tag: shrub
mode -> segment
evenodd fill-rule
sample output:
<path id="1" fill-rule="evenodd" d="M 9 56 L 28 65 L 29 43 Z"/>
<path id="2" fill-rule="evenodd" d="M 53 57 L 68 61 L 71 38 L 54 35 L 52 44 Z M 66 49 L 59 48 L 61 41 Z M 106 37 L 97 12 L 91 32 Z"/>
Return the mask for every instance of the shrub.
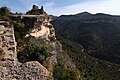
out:
<path id="1" fill-rule="evenodd" d="M 10 14 L 10 9 L 6 7 L 1 7 L 0 10 L 0 20 L 6 20 L 8 15 Z"/>
<path id="2" fill-rule="evenodd" d="M 55 80 L 77 80 L 76 76 L 75 78 L 75 73 L 72 71 L 68 69 L 67 69 L 62 65 L 58 63 L 59 64 L 55 66 L 54 75 Z"/>
<path id="3" fill-rule="evenodd" d="M 16 31 L 18 31 L 22 32 L 23 31 L 25 26 L 24 23 L 20 22 L 16 22 L 14 25 Z"/>
<path id="4" fill-rule="evenodd" d="M 26 44 L 26 45 L 24 49 L 18 53 L 18 58 L 20 62 L 34 61 L 37 61 L 41 62 L 47 58 L 49 55 L 50 57 L 50 52 L 49 52 L 47 47 L 45 46 L 40 46 L 33 42 L 34 43 L 29 42 L 27 43 Z M 22 60 L 23 58 L 24 60 L 25 61 Z M 43 58 L 40 58 L 41 57 Z"/>

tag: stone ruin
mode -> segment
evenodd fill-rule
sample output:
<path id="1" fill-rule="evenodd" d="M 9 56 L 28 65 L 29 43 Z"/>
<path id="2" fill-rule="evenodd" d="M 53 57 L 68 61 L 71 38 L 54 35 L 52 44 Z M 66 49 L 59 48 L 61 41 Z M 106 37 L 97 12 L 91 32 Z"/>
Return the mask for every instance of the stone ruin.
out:
<path id="1" fill-rule="evenodd" d="M 48 70 L 39 63 L 40 62 L 34 61 L 28 62 L 23 64 L 18 62 L 17 58 L 16 45 L 14 34 L 14 30 L 13 25 L 8 22 L 5 21 L 4 23 L 0 24 L 0 80 L 46 80 L 50 75 L 48 74 L 50 74 Z M 8 23 L 7 24 L 7 25 L 4 24 Z"/>
<path id="2" fill-rule="evenodd" d="M 4 65 L 7 60 L 12 61 L 15 65 L 16 63 L 16 56 L 17 58 L 16 53 L 16 44 L 14 34 L 13 26 L 8 22 L 4 22 L 4 25 L 0 25 L 0 46 L 1 50 L 4 54 L 4 56 L 5 57 L 1 58 L 1 61 Z M 6 24 L 8 25 L 5 25 Z"/>
<path id="3" fill-rule="evenodd" d="M 29 11 L 25 13 L 28 15 L 32 15 L 30 14 L 34 15 L 38 15 L 46 13 L 45 12 L 42 5 L 41 9 L 39 9 L 39 7 L 35 5 L 33 5 L 32 9 Z"/>
<path id="4" fill-rule="evenodd" d="M 23 63 L 18 62 L 17 57 L 17 53 L 16 48 L 17 44 L 15 40 L 14 32 L 14 28 L 12 23 L 8 21 L 0 21 L 0 80 L 46 80 L 51 77 L 51 73 L 42 65 L 39 62 L 35 61 L 34 61 Z M 39 15 L 36 15 L 32 16 L 32 17 L 36 18 L 36 22 L 35 20 L 32 30 L 30 31 L 29 30 L 29 35 L 36 37 L 40 37 L 47 38 L 50 36 L 56 36 L 52 34 L 56 34 L 54 33 L 54 29 L 52 26 L 50 29 L 51 24 L 49 22 L 50 18 L 45 13 L 43 16 Z M 29 15 L 15 15 L 11 16 L 14 18 L 17 17 L 17 18 L 21 16 L 23 16 L 23 18 L 31 18 L 31 17 L 31 15 L 27 16 Z M 38 32 L 38 34 L 36 35 L 33 35 L 32 33 L 34 33 L 34 32 L 32 32 L 33 30 L 35 31 L 35 34 Z M 34 9 L 37 9 L 37 7 L 34 7 Z M 45 29 L 40 29 L 43 28 Z M 37 18 L 35 17 L 37 16 Z"/>
<path id="5" fill-rule="evenodd" d="M 26 31 L 28 31 L 26 37 L 31 36 L 44 38 L 48 40 L 48 38 L 54 37 L 52 38 L 56 39 L 55 36 L 55 31 L 53 27 L 50 23 L 50 21 L 53 19 L 48 15 L 47 14 L 44 10 L 42 5 L 41 9 L 37 8 L 39 7 L 35 5 L 33 5 L 33 9 L 29 11 L 25 14 L 19 15 L 20 14 L 15 15 L 11 15 L 10 17 L 12 21 L 16 21 L 20 19 L 24 22 L 26 28 L 30 29 Z"/>

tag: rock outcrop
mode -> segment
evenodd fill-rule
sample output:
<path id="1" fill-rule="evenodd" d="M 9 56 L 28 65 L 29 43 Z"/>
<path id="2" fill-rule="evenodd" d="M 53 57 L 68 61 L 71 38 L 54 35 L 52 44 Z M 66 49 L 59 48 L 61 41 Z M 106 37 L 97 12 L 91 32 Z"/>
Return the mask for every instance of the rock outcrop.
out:
<path id="1" fill-rule="evenodd" d="M 0 29 L 1 34 L 0 35 L 0 80 L 47 80 L 50 76 L 50 72 L 38 62 L 37 61 L 33 61 L 25 63 L 22 63 L 18 62 L 17 58 L 16 45 L 14 34 L 14 30 L 12 24 L 10 24 L 6 26 L 2 25 L 0 25 L 1 28 Z"/>
<path id="2" fill-rule="evenodd" d="M 62 46 L 59 41 L 56 40 L 55 35 L 55 31 L 51 23 L 50 24 L 51 18 L 51 17 L 46 14 L 48 13 L 44 12 L 43 7 L 40 9 L 36 6 L 34 5 L 32 10 L 27 12 L 27 14 L 18 14 L 9 16 L 11 21 L 5 22 L 7 21 L 4 21 L 0 22 L 0 80 L 53 80 L 52 74 L 54 71 L 55 66 L 57 63 L 58 62 L 63 62 L 61 63 L 67 67 L 65 68 L 67 68 L 73 71 L 77 71 L 78 80 L 79 80 L 80 76 L 79 77 L 79 72 L 76 67 L 74 63 L 69 58 L 71 57 L 67 56 L 64 56 L 63 49 L 62 51 Z M 31 41 L 29 40 L 31 43 L 35 41 L 34 46 L 36 42 L 37 46 L 49 45 L 49 50 L 50 56 L 47 56 L 45 59 L 45 55 L 43 56 L 39 55 L 40 60 L 36 61 L 28 61 L 24 63 L 20 63 L 17 58 L 17 51 L 16 46 L 17 48 L 17 43 L 14 36 L 14 28 L 13 23 L 17 23 L 18 20 L 18 22 L 20 21 L 24 23 L 25 24 L 25 28 L 23 29 L 26 29 L 24 33 L 27 36 L 23 36 L 24 38 L 28 37 L 27 38 L 31 39 Z M 44 60 L 40 64 L 41 58 L 44 58 L 41 60 Z M 23 50 L 25 46 L 22 46 L 22 48 Z M 25 52 L 24 54 L 26 54 Z M 39 45 L 40 44 L 42 45 Z M 60 61 L 57 61 L 58 60 Z"/>

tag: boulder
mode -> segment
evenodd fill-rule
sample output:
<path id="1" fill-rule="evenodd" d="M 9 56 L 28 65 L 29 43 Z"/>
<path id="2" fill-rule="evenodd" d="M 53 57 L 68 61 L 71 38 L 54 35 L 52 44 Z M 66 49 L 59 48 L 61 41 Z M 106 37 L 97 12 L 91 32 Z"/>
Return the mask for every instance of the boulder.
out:
<path id="1" fill-rule="evenodd" d="M 0 35 L 4 33 L 5 31 L 5 27 L 2 25 L 0 25 Z"/>

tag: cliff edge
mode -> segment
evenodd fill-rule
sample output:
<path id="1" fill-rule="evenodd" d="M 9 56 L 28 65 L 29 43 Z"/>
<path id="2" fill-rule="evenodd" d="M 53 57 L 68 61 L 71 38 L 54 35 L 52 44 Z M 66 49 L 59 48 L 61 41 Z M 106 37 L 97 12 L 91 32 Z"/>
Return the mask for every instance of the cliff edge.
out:
<path id="1" fill-rule="evenodd" d="M 75 76 L 74 80 L 78 80 L 80 79 L 80 75 L 79 71 L 76 67 L 75 63 L 73 63 L 71 58 L 67 55 L 65 51 L 63 51 L 62 46 L 60 42 L 56 40 L 54 27 L 52 25 L 50 22 L 52 20 L 50 16 L 49 17 L 45 11 L 44 10 L 42 6 L 40 10 L 37 6 L 34 5 L 32 9 L 24 14 L 18 14 L 18 13 L 10 15 L 8 21 L 0 21 L 0 80 L 51 80 L 55 79 L 55 76 L 54 75 L 58 73 L 57 67 L 62 68 L 63 72 L 65 71 L 65 76 L 67 77 L 68 76 L 72 77 Z M 74 75 L 70 74 L 74 71 Z M 66 73 L 67 70 L 68 73 Z"/>

